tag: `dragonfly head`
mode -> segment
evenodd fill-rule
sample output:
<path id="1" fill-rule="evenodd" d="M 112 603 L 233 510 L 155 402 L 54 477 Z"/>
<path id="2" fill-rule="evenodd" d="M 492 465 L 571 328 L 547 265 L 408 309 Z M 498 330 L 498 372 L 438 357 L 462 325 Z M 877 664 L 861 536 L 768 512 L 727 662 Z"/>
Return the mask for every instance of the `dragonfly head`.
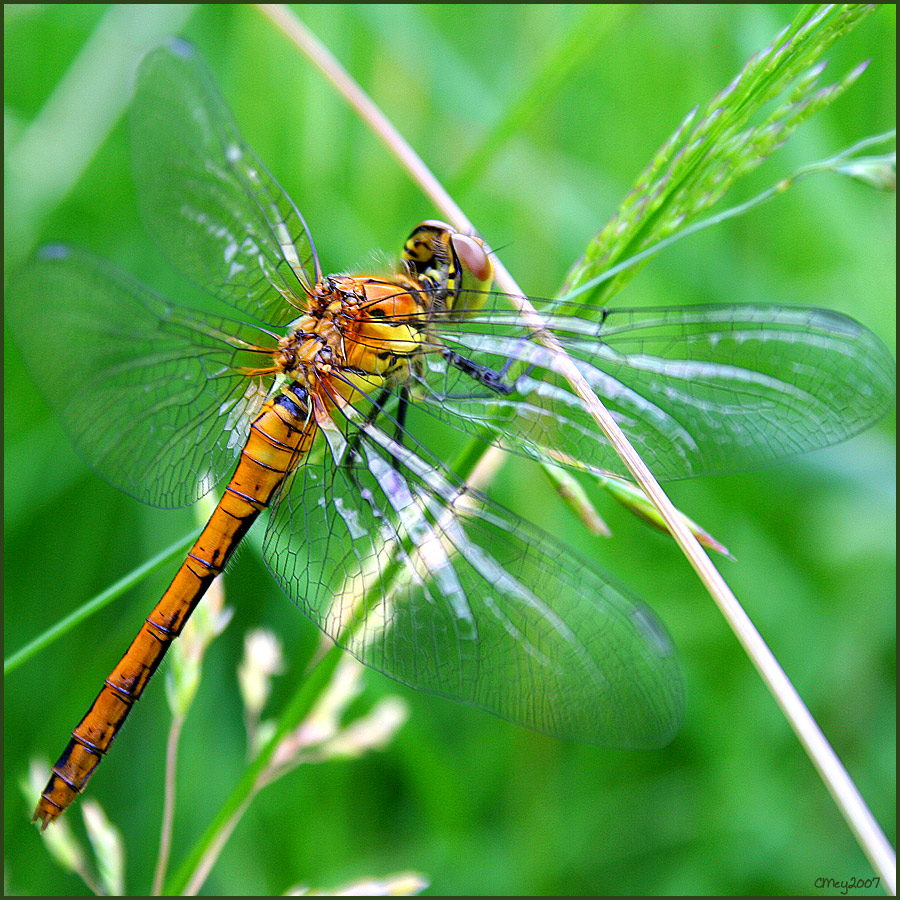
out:
<path id="1" fill-rule="evenodd" d="M 408 270 L 431 298 L 431 307 L 437 310 L 456 309 L 461 311 L 476 310 L 483 306 L 493 279 L 493 268 L 488 251 L 480 238 L 459 233 L 448 224 L 437 220 L 427 220 L 415 228 L 405 244 L 402 256 Z"/>

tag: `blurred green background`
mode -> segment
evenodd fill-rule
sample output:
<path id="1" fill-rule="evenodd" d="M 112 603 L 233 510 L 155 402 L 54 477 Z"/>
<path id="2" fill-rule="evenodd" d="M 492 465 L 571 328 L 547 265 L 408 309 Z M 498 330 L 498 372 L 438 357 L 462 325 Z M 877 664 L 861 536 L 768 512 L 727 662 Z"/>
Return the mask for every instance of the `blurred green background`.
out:
<path id="1" fill-rule="evenodd" d="M 279 894 L 297 882 L 322 888 L 402 870 L 422 871 L 436 894 L 813 893 L 817 877 L 869 877 L 870 867 L 758 676 L 674 545 L 598 497 L 616 536 L 610 541 L 589 537 L 532 464 L 509 459 L 490 493 L 615 574 L 650 602 L 669 626 L 684 661 L 689 703 L 685 729 L 665 751 L 628 753 L 564 744 L 367 673 L 367 697 L 398 692 L 411 706 L 411 718 L 387 750 L 353 761 L 302 768 L 258 798 L 232 837 L 203 891 L 212 894 Z M 591 236 L 608 220 L 638 173 L 691 107 L 706 102 L 791 19 L 795 7 L 445 6 L 299 7 L 297 11 L 371 95 L 445 183 L 527 292 L 551 296 Z M 197 44 L 216 73 L 243 133 L 305 213 L 326 271 L 370 264 L 372 248 L 396 255 L 412 225 L 436 213 L 384 149 L 286 39 L 251 7 L 4 7 L 6 276 L 43 240 L 84 245 L 177 299 L 184 289 L 147 243 L 136 214 L 122 113 L 140 48 L 176 31 Z M 814 713 L 892 842 L 895 838 L 895 467 L 893 416 L 850 443 L 763 471 L 669 486 L 677 504 L 721 539 L 739 560 L 719 566 Z M 617 300 L 618 305 L 763 301 L 830 307 L 859 318 L 895 350 L 895 210 L 893 197 L 836 177 L 816 177 L 753 213 L 679 244 L 653 261 Z M 9 653 L 194 526 L 193 512 L 145 509 L 89 473 L 51 417 L 8 338 L 5 345 L 5 653 Z M 176 568 L 176 562 L 5 679 L 5 874 L 7 894 L 78 894 L 85 886 L 52 862 L 28 821 L 33 805 L 18 789 L 31 756 L 55 757 Z M 225 577 L 235 620 L 210 650 L 182 746 L 174 863 L 204 829 L 244 767 L 244 733 L 234 673 L 247 629 L 264 624 L 280 634 L 291 665 L 269 707 L 277 711 L 301 673 L 317 633 L 278 590 L 253 547 L 240 551 Z M 829 52 L 832 80 L 863 59 L 873 61 L 858 84 L 725 200 L 732 203 L 895 122 L 895 8 L 885 6 Z M 130 892 L 148 891 L 157 846 L 168 713 L 160 676 L 88 790 L 124 833 Z M 491 152 L 480 175 L 459 180 L 459 172 L 576 28 L 584 28 L 558 90 L 544 90 L 540 107 Z M 65 381 L 67 343 L 48 317 L 33 334 L 46 348 L 47 378 Z"/>

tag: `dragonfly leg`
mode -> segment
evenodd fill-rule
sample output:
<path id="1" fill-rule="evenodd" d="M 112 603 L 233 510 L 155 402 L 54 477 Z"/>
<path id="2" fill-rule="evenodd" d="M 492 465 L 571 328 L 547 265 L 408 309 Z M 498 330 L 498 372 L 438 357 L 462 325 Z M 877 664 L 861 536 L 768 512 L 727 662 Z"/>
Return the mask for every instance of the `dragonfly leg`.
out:
<path id="1" fill-rule="evenodd" d="M 516 360 L 511 354 L 506 360 L 504 364 L 499 371 L 498 375 L 501 379 L 505 378 L 513 364 Z M 536 367 L 535 364 L 529 364 L 525 370 L 519 374 L 529 377 Z M 510 386 L 510 390 L 512 390 L 512 386 Z"/>
<path id="2" fill-rule="evenodd" d="M 405 424 L 407 412 L 410 405 L 410 393 L 408 387 L 404 385 L 401 389 L 396 419 L 394 437 L 395 442 L 402 447 L 405 430 Z M 395 471 L 399 471 L 400 460 L 395 456 L 392 459 L 392 466 Z"/>
<path id="3" fill-rule="evenodd" d="M 344 465 L 352 483 L 356 488 L 361 488 L 353 473 L 353 463 L 358 459 L 362 464 L 362 457 L 360 452 L 362 428 L 355 430 L 349 441 Z M 379 394 L 372 402 L 372 408 L 365 419 L 365 425 L 371 425 L 377 420 L 378 416 L 384 412 L 384 405 L 390 395 L 391 391 L 390 387 L 384 387 Z"/>
<path id="4" fill-rule="evenodd" d="M 445 349 L 443 354 L 448 363 L 468 375 L 474 380 L 501 395 L 508 395 L 514 391 L 514 386 L 502 380 L 508 370 L 510 362 L 506 363 L 501 371 L 477 363 L 449 349 Z"/>
<path id="5" fill-rule="evenodd" d="M 394 431 L 394 441 L 402 447 L 405 430 L 405 423 L 407 412 L 411 403 L 409 387 L 403 386 L 400 391 Z M 349 443 L 346 457 L 348 474 L 355 487 L 360 488 L 353 473 L 352 463 L 357 459 L 361 460 L 360 450 L 362 429 L 357 429 L 353 435 Z M 384 411 L 384 405 L 391 392 L 390 387 L 385 387 L 373 402 L 373 406 L 366 419 L 365 425 L 373 425 Z M 391 463 L 392 467 L 395 471 L 399 471 L 400 461 L 396 456 L 392 456 Z"/>

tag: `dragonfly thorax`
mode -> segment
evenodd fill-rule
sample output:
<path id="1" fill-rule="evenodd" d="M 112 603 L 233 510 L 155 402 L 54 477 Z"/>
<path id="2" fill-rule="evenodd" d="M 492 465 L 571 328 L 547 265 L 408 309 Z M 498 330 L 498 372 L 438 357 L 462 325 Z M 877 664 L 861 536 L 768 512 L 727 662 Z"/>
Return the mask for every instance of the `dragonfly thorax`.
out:
<path id="1" fill-rule="evenodd" d="M 335 392 L 349 400 L 357 393 L 371 393 L 387 381 L 402 381 L 407 377 L 414 359 L 422 350 L 428 310 L 426 296 L 419 291 L 415 282 L 402 276 L 389 280 L 366 276 L 329 276 L 317 285 L 311 310 L 294 322 L 291 330 L 280 342 L 274 357 L 275 366 L 291 379 L 312 388 L 327 382 L 328 393 Z"/>

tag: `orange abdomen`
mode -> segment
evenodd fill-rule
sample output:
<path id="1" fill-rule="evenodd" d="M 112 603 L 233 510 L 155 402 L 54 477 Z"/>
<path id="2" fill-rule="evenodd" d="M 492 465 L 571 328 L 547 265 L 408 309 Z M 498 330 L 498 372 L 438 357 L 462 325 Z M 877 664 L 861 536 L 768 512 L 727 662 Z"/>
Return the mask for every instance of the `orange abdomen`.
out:
<path id="1" fill-rule="evenodd" d="M 70 805 L 85 786 L 169 648 L 215 577 L 221 572 L 239 542 L 286 477 L 309 450 L 317 429 L 306 405 L 306 391 L 296 386 L 290 393 L 268 401 L 253 424 L 235 472 L 213 514 L 171 584 L 104 685 L 85 717 L 72 733 L 72 739 L 57 762 L 32 819 L 42 819 L 41 831 Z"/>

